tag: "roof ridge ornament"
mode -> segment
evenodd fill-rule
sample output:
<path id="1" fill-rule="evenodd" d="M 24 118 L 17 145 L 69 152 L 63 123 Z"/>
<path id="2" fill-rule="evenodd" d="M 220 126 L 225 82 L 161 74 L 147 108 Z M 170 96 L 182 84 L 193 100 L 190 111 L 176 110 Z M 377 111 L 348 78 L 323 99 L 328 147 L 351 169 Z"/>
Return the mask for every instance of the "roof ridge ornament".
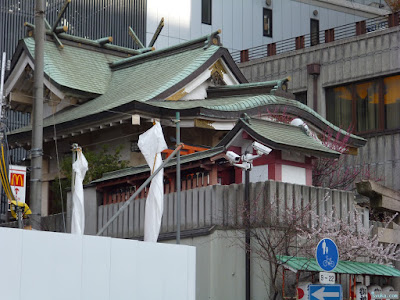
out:
<path id="1" fill-rule="evenodd" d="M 219 34 L 222 32 L 221 29 L 218 29 L 218 30 L 210 34 L 204 44 L 204 49 L 206 49 L 210 47 L 211 45 L 222 46 L 221 41 L 220 43 L 220 38 Z"/>
<path id="2" fill-rule="evenodd" d="M 152 48 L 154 45 L 162 30 L 164 26 L 164 17 L 162 17 L 156 30 L 148 46 L 148 47 Z"/>
<path id="3" fill-rule="evenodd" d="M 250 122 L 251 118 L 250 117 L 247 113 L 243 113 L 240 118 L 241 120 L 249 124 L 251 124 Z"/>
<path id="4" fill-rule="evenodd" d="M 276 84 L 271 90 L 271 94 L 275 94 L 276 91 L 279 90 L 286 92 L 288 91 L 288 84 L 287 84 L 291 79 L 291 77 L 289 76 L 281 79 L 278 79 Z"/>

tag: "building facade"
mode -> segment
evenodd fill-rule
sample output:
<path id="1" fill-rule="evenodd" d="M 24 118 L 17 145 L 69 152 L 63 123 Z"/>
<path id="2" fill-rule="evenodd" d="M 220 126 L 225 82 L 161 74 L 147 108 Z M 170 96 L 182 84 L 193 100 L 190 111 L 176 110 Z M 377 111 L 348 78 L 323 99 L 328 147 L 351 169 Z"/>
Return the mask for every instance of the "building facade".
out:
<path id="1" fill-rule="evenodd" d="M 318 40 L 320 31 L 390 13 L 386 5 L 374 5 L 373 1 L 303 0 L 234 0 L 228 1 L 206 0 L 191 0 L 185 1 L 173 0 L 169 1 L 155 0 L 148 0 L 147 10 L 146 38 L 148 42 L 154 33 L 161 18 L 164 17 L 165 25 L 156 44 L 156 48 L 163 48 L 169 46 L 208 34 L 219 29 L 223 30 L 221 36 L 221 43 L 232 52 L 259 46 L 307 34 L 314 33 L 314 43 Z"/>
<path id="2" fill-rule="evenodd" d="M 357 156 L 348 156 L 349 163 L 368 166 L 376 172 L 376 178 L 381 179 L 380 183 L 396 190 L 400 190 L 400 184 L 398 180 L 400 173 L 400 124 L 398 116 L 400 111 L 400 56 L 399 51 L 400 27 L 396 26 L 388 27 L 352 37 L 276 55 L 243 62 L 239 65 L 244 74 L 249 81 L 261 81 L 282 76 L 291 76 L 292 80 L 289 84 L 289 89 L 295 93 L 299 100 L 311 107 L 336 125 L 344 129 L 350 129 L 354 132 L 368 139 L 367 146 L 360 148 Z M 396 19 L 398 24 L 398 13 Z"/>

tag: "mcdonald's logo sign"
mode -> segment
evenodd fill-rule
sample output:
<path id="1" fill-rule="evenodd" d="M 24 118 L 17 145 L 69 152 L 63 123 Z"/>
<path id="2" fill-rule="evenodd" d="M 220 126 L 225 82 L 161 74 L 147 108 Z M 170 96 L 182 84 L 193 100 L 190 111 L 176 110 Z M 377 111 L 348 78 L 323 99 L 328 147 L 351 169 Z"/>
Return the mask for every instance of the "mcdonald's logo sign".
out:
<path id="1" fill-rule="evenodd" d="M 10 179 L 10 184 L 11 186 L 15 186 L 24 187 L 24 174 L 11 173 Z"/>

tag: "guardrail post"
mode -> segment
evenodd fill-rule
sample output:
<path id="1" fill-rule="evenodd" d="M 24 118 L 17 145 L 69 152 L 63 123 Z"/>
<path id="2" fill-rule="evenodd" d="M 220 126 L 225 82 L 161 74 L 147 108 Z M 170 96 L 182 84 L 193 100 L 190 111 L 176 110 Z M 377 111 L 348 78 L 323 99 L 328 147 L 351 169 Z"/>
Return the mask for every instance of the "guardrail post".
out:
<path id="1" fill-rule="evenodd" d="M 325 30 L 325 43 L 333 42 L 335 40 L 334 33 L 334 28 L 329 29 Z"/>
<path id="2" fill-rule="evenodd" d="M 303 36 L 298 36 L 300 37 L 296 37 L 295 42 L 296 46 L 296 50 L 304 48 L 305 42 L 304 44 L 305 40 L 305 37 Z"/>
<path id="3" fill-rule="evenodd" d="M 400 16 L 399 12 L 394 12 L 396 13 L 389 14 L 388 17 L 388 26 L 390 27 L 394 27 L 399 25 L 399 16 Z"/>
<path id="4" fill-rule="evenodd" d="M 364 21 L 358 21 L 360 22 L 356 22 L 356 35 L 358 35 L 365 34 L 366 32 L 366 22 Z"/>
<path id="5" fill-rule="evenodd" d="M 247 49 L 243 50 L 241 50 L 240 53 L 240 62 L 245 62 L 249 61 L 249 50 Z"/>
<path id="6" fill-rule="evenodd" d="M 271 56 L 276 55 L 276 43 L 270 43 L 272 44 L 268 44 L 267 47 L 267 56 Z"/>

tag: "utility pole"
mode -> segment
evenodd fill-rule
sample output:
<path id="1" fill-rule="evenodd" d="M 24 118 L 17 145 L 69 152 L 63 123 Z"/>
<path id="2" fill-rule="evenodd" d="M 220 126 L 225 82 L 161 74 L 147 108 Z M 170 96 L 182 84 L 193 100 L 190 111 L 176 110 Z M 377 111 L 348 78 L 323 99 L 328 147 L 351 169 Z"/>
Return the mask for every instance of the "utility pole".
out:
<path id="1" fill-rule="evenodd" d="M 45 0 L 36 0 L 35 13 L 35 29 L 34 33 L 35 37 L 34 90 L 33 112 L 32 121 L 32 136 L 31 159 L 31 179 L 30 204 L 32 212 L 32 228 L 40 230 L 41 228 L 41 213 L 42 191 L 42 176 L 43 134 L 43 110 L 44 58 L 44 49 L 45 27 L 44 19 L 45 15 Z"/>
<path id="2" fill-rule="evenodd" d="M 245 181 L 244 194 L 245 214 L 244 218 L 245 228 L 245 282 L 245 299 L 250 300 L 251 294 L 251 259 L 250 255 L 251 255 L 250 251 L 251 247 L 250 228 L 250 215 L 251 213 L 249 185 L 250 185 L 250 167 L 245 169 Z"/>
<path id="3" fill-rule="evenodd" d="M 177 223 L 176 244 L 180 244 L 181 229 L 180 225 L 181 219 L 181 175 L 180 154 L 180 149 L 177 153 L 176 166 L 176 184 L 177 206 Z M 176 112 L 176 139 L 177 147 L 181 144 L 180 138 L 180 112 Z"/>

